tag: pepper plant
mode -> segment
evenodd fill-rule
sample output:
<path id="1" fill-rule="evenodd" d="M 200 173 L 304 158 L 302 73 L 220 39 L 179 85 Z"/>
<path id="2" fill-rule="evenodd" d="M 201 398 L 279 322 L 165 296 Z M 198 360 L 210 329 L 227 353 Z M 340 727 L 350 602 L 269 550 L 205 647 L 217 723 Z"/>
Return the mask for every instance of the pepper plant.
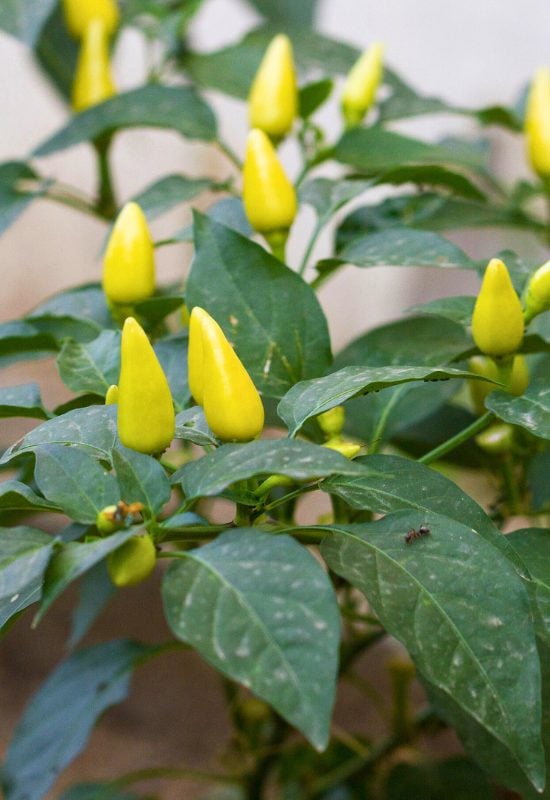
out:
<path id="1" fill-rule="evenodd" d="M 31 202 L 54 201 L 104 220 L 107 243 L 95 284 L 68 287 L 18 319 L 0 324 L 0 351 L 4 364 L 52 356 L 73 398 L 58 408 L 46 408 L 36 384 L 0 388 L 0 415 L 32 418 L 37 425 L 3 451 L 0 491 L 0 624 L 8 647 L 12 625 L 36 627 L 71 583 L 81 581 L 68 655 L 30 700 L 4 754 L 1 780 L 6 800 L 38 800 L 57 788 L 56 779 L 83 748 L 102 712 L 128 695 L 132 671 L 169 650 L 193 648 L 224 684 L 235 735 L 225 745 L 224 761 L 206 779 L 203 797 L 312 799 L 504 797 L 547 797 L 545 755 L 550 749 L 550 449 L 550 264 L 518 252 L 491 252 L 478 261 L 446 237 L 456 230 L 482 226 L 520 232 L 544 253 L 550 233 L 550 72 L 541 70 L 515 107 L 461 108 L 419 93 L 385 64 L 382 45 L 371 45 L 363 56 L 352 47 L 311 31 L 315 3 L 254 2 L 266 20 L 237 43 L 213 53 L 196 52 L 189 27 L 201 0 L 111 1 L 3 0 L 0 27 L 28 43 L 38 65 L 74 108 L 66 124 L 24 160 L 0 165 L 0 225 L 5 229 Z M 326 320 L 315 292 L 343 267 L 425 267 L 463 270 L 480 276 L 479 296 L 445 297 L 404 310 L 401 319 L 366 332 L 333 355 Z M 226 181 L 170 173 L 123 203 L 113 184 L 111 144 L 119 131 L 132 127 L 166 128 L 222 151 L 228 157 Z M 154 646 L 121 639 L 87 646 L 81 642 L 115 591 L 150 579 L 160 577 L 165 616 L 174 639 Z M 362 690 L 365 720 L 374 708 L 369 676 L 360 674 L 361 656 L 387 636 L 402 644 L 389 669 L 393 689 L 384 737 L 331 724 L 336 687 L 349 680 Z M 207 191 L 215 198 L 209 209 L 155 248 L 192 240 L 195 251 L 189 273 L 175 285 L 159 285 L 149 222 Z M 63 799 L 134 800 L 147 777 L 175 779 L 193 774 L 193 764 L 138 764 L 136 773 L 72 787 Z M 96 151 L 98 169 L 97 195 L 89 198 L 37 169 L 33 162 L 87 141 Z M 109 55 L 124 25 L 138 28 L 151 46 L 152 66 L 146 84 L 118 93 Z M 484 132 L 495 125 L 525 139 L 533 176 L 509 186 L 491 171 Z M 429 142 L 396 133 L 394 122 L 439 112 L 469 117 L 479 128 L 479 138 Z M 239 98 L 253 129 L 236 153 L 224 142 L 205 89 Z M 308 204 L 317 216 L 298 264 L 285 255 L 288 230 L 304 224 L 296 211 Z M 448 759 L 434 756 L 429 745 L 448 726 L 462 739 L 466 754 Z M 489 477 L 496 490 L 474 499 L 460 487 L 464 468 Z M 293 136 L 303 159 L 297 178 L 282 162 L 278 145 Z M 342 130 L 323 130 L 315 114 L 329 103 L 341 108 Z M 208 497 L 231 501 L 234 516 L 223 525 L 208 516 Z M 334 244 L 319 261 L 312 257 L 319 234 L 332 224 Z M 323 511 L 300 514 L 304 495 L 325 496 Z M 413 671 L 424 688 L 425 706 L 411 703 Z M 67 517 L 54 533 L 44 531 L 51 513 Z M 339 178 L 324 177 L 324 164 L 339 165 Z"/>

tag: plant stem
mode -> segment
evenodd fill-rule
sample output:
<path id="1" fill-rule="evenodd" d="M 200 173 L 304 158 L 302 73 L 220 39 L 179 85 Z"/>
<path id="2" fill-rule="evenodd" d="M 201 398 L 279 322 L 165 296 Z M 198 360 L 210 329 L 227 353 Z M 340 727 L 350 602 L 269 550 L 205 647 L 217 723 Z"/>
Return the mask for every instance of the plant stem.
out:
<path id="1" fill-rule="evenodd" d="M 176 780 L 185 778 L 214 783 L 232 784 L 239 783 L 241 776 L 226 775 L 218 773 L 190 768 L 166 767 L 157 767 L 144 769 L 129 773 L 114 781 L 109 785 L 114 788 L 122 788 L 133 784 L 158 778 L 163 779 Z"/>
<path id="2" fill-rule="evenodd" d="M 107 134 L 96 139 L 93 143 L 97 155 L 99 180 L 98 197 L 96 208 L 99 213 L 109 219 L 114 219 L 117 209 L 117 205 L 111 173 L 109 161 L 109 153 L 112 140 L 112 134 Z"/>
<path id="3" fill-rule="evenodd" d="M 230 146 L 225 142 L 221 140 L 217 140 L 217 145 L 219 149 L 228 159 L 238 171 L 240 174 L 242 171 L 243 165 L 240 159 Z"/>
<path id="4" fill-rule="evenodd" d="M 502 463 L 502 474 L 508 508 L 511 515 L 515 515 L 521 513 L 521 497 L 519 492 L 517 479 L 514 473 L 514 464 L 511 454 L 507 452 L 504 456 Z"/>
<path id="5" fill-rule="evenodd" d="M 102 220 L 110 222 L 110 218 L 104 214 L 92 203 L 72 193 L 59 184 L 54 184 L 44 196 L 44 199 L 63 205 L 67 206 L 73 209 Z"/>
<path id="6" fill-rule="evenodd" d="M 487 411 L 486 413 L 462 431 L 418 459 L 419 463 L 429 464 L 439 459 L 443 456 L 452 451 L 466 441 L 482 431 L 492 423 L 495 417 L 491 411 Z"/>
<path id="7" fill-rule="evenodd" d="M 396 389 L 386 405 L 374 431 L 372 441 L 368 449 L 369 454 L 374 454 L 378 451 L 389 416 L 391 412 L 399 401 L 406 387 L 402 386 Z"/>
<path id="8" fill-rule="evenodd" d="M 298 272 L 299 275 L 303 276 L 308 265 L 309 259 L 319 236 L 323 230 L 324 227 L 321 220 L 318 219 L 315 226 L 303 256 Z"/>

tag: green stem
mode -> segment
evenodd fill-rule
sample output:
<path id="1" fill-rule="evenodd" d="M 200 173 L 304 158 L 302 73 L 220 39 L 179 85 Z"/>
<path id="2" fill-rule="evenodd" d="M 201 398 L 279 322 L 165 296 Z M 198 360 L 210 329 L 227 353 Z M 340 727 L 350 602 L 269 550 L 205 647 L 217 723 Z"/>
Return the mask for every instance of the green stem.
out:
<path id="1" fill-rule="evenodd" d="M 97 211 L 105 217 L 109 219 L 114 219 L 118 208 L 113 184 L 109 161 L 109 155 L 112 139 L 112 134 L 107 134 L 96 139 L 93 143 L 97 155 L 99 180 L 98 198 L 96 206 Z"/>
<path id="2" fill-rule="evenodd" d="M 139 770 L 127 774 L 109 784 L 113 788 L 123 788 L 141 782 L 159 778 L 162 779 L 175 780 L 188 779 L 199 780 L 212 783 L 233 784 L 240 782 L 242 776 L 235 776 L 200 770 L 192 768 L 164 767 L 158 767 Z"/>
<path id="3" fill-rule="evenodd" d="M 509 511 L 511 515 L 516 515 L 520 513 L 522 504 L 520 494 L 518 488 L 518 482 L 514 470 L 514 466 L 513 459 L 510 453 L 504 455 L 502 463 L 502 472 L 505 491 Z"/>
<path id="4" fill-rule="evenodd" d="M 392 411 L 400 399 L 406 387 L 402 386 L 396 389 L 386 405 L 382 414 L 379 419 L 373 434 L 372 441 L 368 449 L 369 454 L 374 454 L 378 451 L 388 419 Z"/>
<path id="5" fill-rule="evenodd" d="M 302 486 L 292 491 L 264 506 L 262 511 L 269 511 L 301 495 L 318 489 L 320 483 L 316 482 L 314 484 Z"/>
<path id="6" fill-rule="evenodd" d="M 318 219 L 315 226 L 303 256 L 298 272 L 299 275 L 303 276 L 307 268 L 310 257 L 319 236 L 323 230 L 324 227 L 321 220 Z"/>
<path id="7" fill-rule="evenodd" d="M 242 172 L 243 165 L 240 159 L 230 146 L 224 141 L 218 140 L 217 145 L 219 149 L 228 159 L 239 172 Z"/>
<path id="8" fill-rule="evenodd" d="M 107 216 L 93 204 L 80 197 L 71 193 L 66 189 L 58 185 L 53 185 L 44 196 L 44 199 L 66 206 L 98 219 L 109 222 L 111 218 Z"/>
<path id="9" fill-rule="evenodd" d="M 466 441 L 482 431 L 492 423 L 495 417 L 491 411 L 487 411 L 486 413 L 462 431 L 418 459 L 419 463 L 428 464 L 438 460 L 443 456 L 452 451 Z"/>
<path id="10" fill-rule="evenodd" d="M 179 528 L 165 529 L 160 526 L 155 531 L 156 534 L 160 533 L 157 539 L 157 543 L 178 542 L 191 542 L 200 541 L 204 539 L 210 539 L 215 535 L 233 527 L 232 525 L 200 525 L 196 526 L 183 526 Z M 160 553 L 158 557 L 170 557 L 176 554 L 167 552 L 165 553 Z"/>

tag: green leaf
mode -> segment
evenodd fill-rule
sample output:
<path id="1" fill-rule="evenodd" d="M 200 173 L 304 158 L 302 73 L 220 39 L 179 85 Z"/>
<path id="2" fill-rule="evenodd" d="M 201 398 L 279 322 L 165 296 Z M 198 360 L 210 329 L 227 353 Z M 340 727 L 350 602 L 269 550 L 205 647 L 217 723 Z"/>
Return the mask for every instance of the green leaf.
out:
<path id="1" fill-rule="evenodd" d="M 0 234 L 4 232 L 23 212 L 35 198 L 42 196 L 46 193 L 50 181 L 43 180 L 30 166 L 23 162 L 12 161 L 0 164 Z M 0 26 L 1 28 L 2 14 L 5 6 L 0 4 Z"/>
<path id="2" fill-rule="evenodd" d="M 81 783 L 71 787 L 60 796 L 58 800 L 142 800 L 141 797 L 135 794 L 118 788 L 110 783 Z M 471 800 L 478 800 L 475 797 Z"/>
<path id="3" fill-rule="evenodd" d="M 351 180 L 342 179 L 337 181 L 326 178 L 315 178 L 304 184 L 299 191 L 300 202 L 309 204 L 314 208 L 321 223 L 327 222 L 340 208 L 375 185 L 374 181 L 357 179 Z"/>
<path id="4" fill-rule="evenodd" d="M 72 92 L 72 86 L 75 73 L 79 49 L 79 43 L 71 37 L 67 29 L 61 4 L 59 2 L 55 4 L 53 12 L 48 19 L 36 44 L 34 54 L 38 65 L 49 80 L 65 101 L 69 102 Z"/>
<path id="5" fill-rule="evenodd" d="M 37 384 L 31 383 L 16 386 L 4 387 L 0 387 L 0 418 L 7 417 L 28 417 L 38 419 L 47 419 L 48 415 L 44 408 L 40 394 L 40 389 Z"/>
<path id="6" fill-rule="evenodd" d="M 465 525 L 432 512 L 429 522 L 431 534 L 409 545 L 403 540 L 408 528 L 417 528 L 427 520 L 419 512 L 407 511 L 371 524 L 331 527 L 332 535 L 322 542 L 321 551 L 331 568 L 363 592 L 386 630 L 405 645 L 421 673 L 505 746 L 531 780 L 540 787 L 544 782 L 544 753 L 540 737 L 541 702 L 540 697 L 540 668 L 527 591 L 511 563 L 494 547 Z M 486 585 L 488 574 L 491 578 L 489 591 L 480 596 L 480 587 Z"/>
<path id="7" fill-rule="evenodd" d="M 102 561 L 85 573 L 80 585 L 79 600 L 72 616 L 70 636 L 67 645 L 70 650 L 74 649 L 88 632 L 111 598 L 117 591 L 107 571 L 105 561 Z"/>
<path id="8" fill-rule="evenodd" d="M 60 510 L 55 505 L 39 496 L 26 484 L 16 480 L 8 480 L 0 483 L 0 511 L 47 511 L 49 510 L 56 511 Z"/>
<path id="9" fill-rule="evenodd" d="M 200 214 L 195 214 L 195 256 L 186 289 L 186 296 L 189 308 L 198 305 L 204 308 L 216 319 L 235 348 L 258 389 L 269 397 L 281 397 L 296 381 L 324 373 L 330 363 L 330 346 L 326 320 L 313 290 L 297 275 L 257 244 Z"/>
<path id="10" fill-rule="evenodd" d="M 313 27 L 317 10 L 318 0 L 302 0 L 298 4 L 292 0 L 249 0 L 249 3 L 253 6 L 264 16 L 268 18 L 271 22 L 284 30 L 288 28 L 299 27 Z"/>
<path id="11" fill-rule="evenodd" d="M 167 378 L 175 404 L 176 409 L 184 408 L 190 400 L 190 393 L 187 378 L 187 358 L 188 338 L 187 331 L 158 341 L 154 344 L 154 349 Z"/>
<path id="12" fill-rule="evenodd" d="M 154 651 L 140 644 L 119 640 L 93 646 L 76 653 L 58 667 L 31 699 L 9 745 L 3 767 L 2 782 L 5 800 L 41 800 L 63 770 L 83 750 L 96 721 L 107 708 L 122 701 L 127 696 L 132 671 L 139 661 Z"/>
<path id="13" fill-rule="evenodd" d="M 543 452 L 536 454 L 529 464 L 527 472 L 528 482 L 532 497 L 531 503 L 534 511 L 541 511 L 550 506 L 550 483 L 547 478 L 550 473 L 550 449 Z"/>
<path id="14" fill-rule="evenodd" d="M 174 294 L 170 295 L 159 295 L 153 296 L 135 304 L 134 308 L 136 317 L 145 327 L 145 321 L 152 329 L 161 322 L 168 316 L 178 309 L 183 305 L 184 299 L 182 294 Z"/>
<path id="15" fill-rule="evenodd" d="M 117 431 L 116 415 L 117 411 L 116 406 L 92 406 L 69 411 L 61 417 L 52 419 L 38 426 L 9 448 L 5 452 L 0 460 L 0 464 L 6 463 L 15 457 L 23 454 L 36 452 L 40 448 L 46 445 L 57 444 L 64 444 L 75 445 L 89 452 L 94 457 L 110 461 L 111 451 L 116 441 Z"/>
<path id="16" fill-rule="evenodd" d="M 532 380 L 523 395 L 518 397 L 502 392 L 493 392 L 486 398 L 486 407 L 497 415 L 502 420 L 511 424 L 520 426 L 536 436 L 546 439 L 550 439 L 550 389 L 547 376 L 542 376 Z"/>
<path id="17" fill-rule="evenodd" d="M 550 531 L 546 529 L 529 528 L 515 531 L 507 536 L 508 541 L 528 568 L 533 591 L 534 603 L 538 612 L 537 617 L 540 624 L 539 634 L 550 646 Z"/>
<path id="18" fill-rule="evenodd" d="M 53 7 L 56 0 L 3 0 L 0 9 L 0 28 L 20 40 L 31 46 L 35 43 L 45 22 Z"/>
<path id="19" fill-rule="evenodd" d="M 351 365 L 378 367 L 405 365 L 415 362 L 419 364 L 436 366 L 452 360 L 472 346 L 472 339 L 465 334 L 464 328 L 455 323 L 441 319 L 414 317 L 400 320 L 381 326 L 369 331 L 349 344 L 335 359 L 335 366 L 341 367 Z"/>
<path id="20" fill-rule="evenodd" d="M 45 358 L 58 349 L 55 339 L 47 333 L 42 333 L 36 326 L 24 321 L 13 321 L 0 324 L 0 366 L 5 367 L 22 360 L 28 360 Z"/>
<path id="21" fill-rule="evenodd" d="M 321 378 L 300 382 L 287 392 L 280 402 L 277 410 L 280 417 L 288 427 L 290 436 L 294 436 L 308 419 L 345 402 L 349 399 L 392 386 L 419 380 L 433 381 L 472 377 L 473 373 L 448 367 L 408 366 L 374 367 L 349 366 Z"/>
<path id="22" fill-rule="evenodd" d="M 153 220 L 167 212 L 175 206 L 189 201 L 205 191 L 217 188 L 218 184 L 210 178 L 191 178 L 178 174 L 172 174 L 164 177 L 151 184 L 131 199 L 138 203 L 149 220 Z"/>
<path id="23" fill-rule="evenodd" d="M 213 446 L 217 447 L 219 443 L 217 439 L 208 426 L 202 408 L 198 406 L 194 406 L 179 413 L 176 417 L 176 427 L 175 438 L 189 441 L 204 447 Z"/>
<path id="24" fill-rule="evenodd" d="M 221 199 L 208 208 L 206 215 L 210 218 L 233 230 L 247 238 L 251 238 L 255 234 L 245 214 L 242 199 L 235 197 L 227 197 Z M 193 225 L 188 225 L 163 242 L 157 243 L 157 246 L 164 244 L 169 244 L 175 242 L 193 242 Z"/>
<path id="25" fill-rule="evenodd" d="M 392 442 L 401 450 L 415 458 L 422 456 L 466 429 L 476 421 L 476 415 L 462 406 L 456 405 L 451 401 L 430 409 L 428 415 L 419 414 L 416 416 L 404 407 L 401 424 L 396 431 Z M 444 456 L 443 460 L 447 463 L 479 469 L 485 469 L 487 465 L 486 455 L 476 444 L 474 439 L 469 439 Z M 459 396 L 456 403 L 461 402 Z"/>
<path id="26" fill-rule="evenodd" d="M 244 445 L 240 444 L 235 445 L 227 444 L 197 460 L 183 466 L 172 477 L 172 483 L 180 483 L 187 499 L 217 495 L 233 483 L 258 476 L 277 474 L 285 475 L 299 481 L 305 481 L 323 477 L 333 474 L 352 475 L 362 474 L 362 468 L 334 451 L 308 442 L 281 439 L 255 441 Z"/>
<path id="27" fill-rule="evenodd" d="M 85 543 L 71 542 L 64 544 L 62 548 L 55 553 L 47 569 L 44 582 L 41 605 L 33 623 L 34 627 L 41 621 L 52 604 L 72 582 L 94 567 L 131 538 L 136 533 L 135 529 L 128 529 L 94 541 Z"/>
<path id="28" fill-rule="evenodd" d="M 338 496 L 353 508 L 369 509 L 382 515 L 407 509 L 415 509 L 429 525 L 433 514 L 442 514 L 456 521 L 467 525 L 502 552 L 515 563 L 522 575 L 526 575 L 527 571 L 520 559 L 513 559 L 514 553 L 508 542 L 478 504 L 451 480 L 432 468 L 403 457 L 388 455 L 371 455 L 355 461 L 365 470 L 365 475 L 349 476 L 335 476 L 324 481 L 321 486 L 322 490 Z"/>
<path id="29" fill-rule="evenodd" d="M 81 783 L 71 787 L 60 796 L 58 800 L 142 800 L 141 797 L 135 794 L 118 788 L 110 783 Z M 478 800 L 475 797 L 471 800 Z"/>
<path id="30" fill-rule="evenodd" d="M 388 777 L 385 796 L 386 800 L 410 800 L 417 797 L 423 800 L 494 800 L 495 795 L 484 772 L 473 762 L 463 756 L 456 756 L 445 761 L 429 762 L 416 764 L 398 763 L 391 771 Z"/>
<path id="31" fill-rule="evenodd" d="M 27 320 L 37 329 L 51 334 L 58 342 L 65 338 L 72 338 L 80 342 L 88 342 L 96 338 L 104 329 L 114 327 L 111 315 L 107 307 L 103 290 L 97 285 L 86 285 L 63 291 L 49 298 L 38 306 L 27 316 Z"/>
<path id="32" fill-rule="evenodd" d="M 209 107 L 193 88 L 150 84 L 118 95 L 73 117 L 66 126 L 36 149 L 35 156 L 42 157 L 86 141 L 90 141 L 123 128 L 140 127 L 169 128 L 188 138 L 212 141 L 216 135 L 216 120 Z"/>
<path id="33" fill-rule="evenodd" d="M 299 89 L 298 103 L 299 107 L 299 114 L 303 119 L 307 119 L 313 115 L 329 98 L 334 88 L 334 82 L 329 77 L 306 85 Z"/>
<path id="34" fill-rule="evenodd" d="M 98 460 L 83 450 L 61 444 L 44 444 L 35 450 L 36 465 L 35 470 L 35 479 L 39 489 L 46 498 L 59 507 L 76 522 L 87 523 L 95 523 L 98 512 L 108 505 L 116 503 L 120 498 L 120 492 L 116 479 L 102 467 Z"/>
<path id="35" fill-rule="evenodd" d="M 42 531 L 25 526 L 10 528 L 0 528 L 0 629 L 14 615 L 40 599 L 43 577 L 53 550 L 54 539 Z"/>
<path id="36" fill-rule="evenodd" d="M 417 304 L 407 309 L 408 312 L 425 314 L 437 316 L 447 319 L 465 327 L 471 323 L 471 319 L 476 298 L 472 296 L 458 296 L 441 298 L 423 303 Z"/>
<path id="37" fill-rule="evenodd" d="M 393 228 L 374 233 L 362 235 L 351 241 L 333 258 L 322 260 L 316 266 L 317 271 L 321 273 L 332 272 L 335 268 L 344 264 L 350 264 L 360 267 L 394 266 L 407 267 L 426 267 L 476 269 L 477 265 L 457 246 L 435 233 L 405 228 Z"/>
<path id="38" fill-rule="evenodd" d="M 91 393 L 103 397 L 110 385 L 117 383 L 120 370 L 120 332 L 112 330 L 101 331 L 99 336 L 91 342 L 82 344 L 71 340 L 65 341 L 60 352 L 57 357 L 57 364 L 60 376 L 64 383 L 74 392 Z"/>
<path id="39" fill-rule="evenodd" d="M 171 489 L 169 481 L 163 468 L 159 462 L 152 457 L 124 447 L 120 444 L 113 452 L 113 463 L 120 488 L 120 496 L 126 503 L 142 502 L 152 515 L 158 513 L 170 498 Z"/>
<path id="40" fill-rule="evenodd" d="M 252 527 L 226 533 L 210 544 L 187 553 L 169 568 L 163 584 L 163 595 L 166 618 L 175 635 L 196 648 L 206 660 L 223 673 L 245 685 L 255 694 L 268 702 L 286 719 L 303 733 L 318 750 L 324 749 L 328 742 L 330 717 L 334 700 L 340 629 L 338 607 L 330 581 L 314 557 L 290 537 L 269 535 Z"/>

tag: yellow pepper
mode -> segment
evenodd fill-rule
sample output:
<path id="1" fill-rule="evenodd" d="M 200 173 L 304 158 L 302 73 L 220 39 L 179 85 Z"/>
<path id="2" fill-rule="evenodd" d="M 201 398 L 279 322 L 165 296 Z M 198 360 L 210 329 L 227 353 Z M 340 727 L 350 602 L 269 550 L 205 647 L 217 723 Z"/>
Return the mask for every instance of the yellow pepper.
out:
<path id="1" fill-rule="evenodd" d="M 73 86 L 72 97 L 72 106 L 75 111 L 79 112 L 104 101 L 116 93 L 116 88 L 112 77 L 109 57 L 108 36 L 103 22 L 99 19 L 95 19 L 87 27 L 82 42 L 77 64 Z"/>
<path id="2" fill-rule="evenodd" d="M 324 434 L 328 437 L 338 436 L 342 432 L 345 421 L 345 410 L 343 406 L 337 406 L 317 416 L 317 421 Z"/>
<path id="3" fill-rule="evenodd" d="M 189 352 L 189 378 L 195 400 L 200 396 L 207 423 L 214 434 L 223 441 L 248 441 L 257 437 L 263 429 L 264 421 L 264 411 L 261 399 L 249 375 L 216 321 L 203 309 L 195 307 L 191 313 Z"/>
<path id="4" fill-rule="evenodd" d="M 106 33 L 109 37 L 114 33 L 119 23 L 120 16 L 117 4 L 114 0 L 63 0 L 63 9 L 67 26 L 72 36 L 76 38 L 83 38 L 89 25 L 93 20 L 98 19 L 103 23 Z"/>
<path id="5" fill-rule="evenodd" d="M 102 284 L 107 299 L 114 304 L 130 304 L 142 301 L 151 296 L 155 290 L 155 259 L 153 243 L 145 215 L 137 203 L 128 202 L 118 216 L 111 233 L 104 258 Z"/>
<path id="6" fill-rule="evenodd" d="M 535 74 L 529 91 L 524 128 L 529 159 L 533 169 L 541 178 L 550 178 L 550 68 L 540 68 Z"/>
<path id="7" fill-rule="evenodd" d="M 108 389 L 105 396 L 105 405 L 110 405 L 118 403 L 118 395 L 119 393 L 117 384 L 112 384 Z"/>
<path id="8" fill-rule="evenodd" d="M 135 585 L 146 579 L 153 572 L 156 562 L 156 551 L 154 543 L 149 534 L 142 534 L 131 538 L 108 556 L 107 563 L 107 568 L 112 581 L 117 587 L 121 588 Z"/>
<path id="9" fill-rule="evenodd" d="M 511 370 L 505 391 L 518 396 L 523 394 L 529 384 L 529 373 L 525 357 L 517 353 L 514 357 Z M 493 359 L 487 356 L 475 356 L 469 359 L 468 366 L 470 371 L 483 377 L 502 382 L 502 376 L 501 371 Z M 485 399 L 491 391 L 502 390 L 502 387 L 480 380 L 468 380 L 470 393 L 475 410 L 480 415 L 486 412 Z"/>
<path id="10" fill-rule="evenodd" d="M 535 271 L 530 280 L 527 286 L 525 297 L 525 318 L 527 323 L 537 315 L 547 310 L 550 310 L 550 260 Z"/>
<path id="11" fill-rule="evenodd" d="M 267 237 L 273 234 L 282 234 L 285 238 L 296 216 L 297 206 L 296 194 L 293 186 L 287 177 L 271 142 L 264 132 L 258 129 L 249 132 L 243 174 L 243 198 L 246 215 L 253 228 Z"/>
<path id="12" fill-rule="evenodd" d="M 134 318 L 128 317 L 124 323 L 121 346 L 121 367 L 119 385 L 118 412 L 118 429 L 119 437 L 123 445 L 143 453 L 154 454 L 162 452 L 170 445 L 175 433 L 175 416 L 170 389 L 165 375 L 145 332 Z"/>
<path id="13" fill-rule="evenodd" d="M 286 35 L 280 34 L 273 39 L 267 49 L 253 82 L 249 97 L 249 119 L 251 128 L 259 128 L 276 142 L 290 132 L 297 113 L 298 99 L 297 83 L 291 42 Z"/>
<path id="14" fill-rule="evenodd" d="M 475 304 L 472 320 L 472 332 L 475 343 L 482 353 L 496 357 L 510 355 L 516 352 L 522 343 L 524 328 L 523 312 L 520 300 L 514 289 L 507 268 L 500 259 L 492 259 L 487 267 L 479 294 Z"/>
<path id="15" fill-rule="evenodd" d="M 341 99 L 341 107 L 344 118 L 348 127 L 358 126 L 367 112 L 372 105 L 383 76 L 383 67 L 384 45 L 380 43 L 375 43 L 361 55 L 348 74 L 344 86 Z"/>
<path id="16" fill-rule="evenodd" d="M 343 440 L 341 436 L 334 436 L 322 445 L 324 447 L 335 451 L 349 459 L 353 459 L 358 454 L 361 449 L 361 445 L 348 441 Z"/>

